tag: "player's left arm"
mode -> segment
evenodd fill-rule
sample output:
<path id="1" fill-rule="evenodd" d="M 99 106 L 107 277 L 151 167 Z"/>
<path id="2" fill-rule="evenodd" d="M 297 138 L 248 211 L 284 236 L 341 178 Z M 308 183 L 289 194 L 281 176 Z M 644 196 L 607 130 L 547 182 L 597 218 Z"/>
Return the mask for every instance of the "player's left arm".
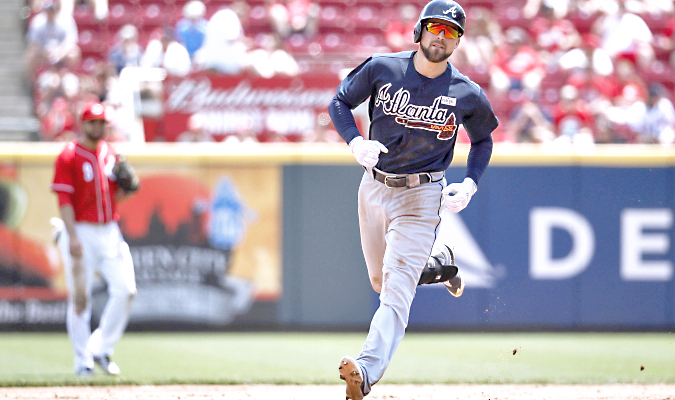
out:
<path id="1" fill-rule="evenodd" d="M 493 146 L 492 132 L 498 127 L 498 121 L 491 106 L 482 89 L 477 94 L 476 101 L 471 113 L 464 118 L 463 124 L 471 143 L 471 147 L 468 155 L 466 177 L 472 180 L 476 186 L 488 166 L 491 157 Z"/>
<path id="2" fill-rule="evenodd" d="M 498 121 L 484 93 L 481 89 L 471 114 L 465 117 L 463 123 L 471 142 L 471 146 L 467 161 L 466 178 L 460 183 L 454 183 L 447 186 L 442 192 L 448 196 L 444 199 L 444 208 L 451 212 L 457 213 L 465 208 L 477 190 L 477 184 L 487 167 L 491 157 L 493 146 L 492 132 L 498 125 Z"/>
<path id="3" fill-rule="evenodd" d="M 115 163 L 112 171 L 117 185 L 117 189 L 115 195 L 117 201 L 122 201 L 140 189 L 140 181 L 137 174 L 124 155 L 117 154 L 115 158 Z"/>

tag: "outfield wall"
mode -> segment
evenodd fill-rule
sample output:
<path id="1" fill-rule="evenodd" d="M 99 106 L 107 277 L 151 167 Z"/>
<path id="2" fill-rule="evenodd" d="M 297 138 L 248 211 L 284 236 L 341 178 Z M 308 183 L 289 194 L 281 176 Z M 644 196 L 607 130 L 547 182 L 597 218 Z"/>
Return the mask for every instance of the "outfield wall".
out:
<path id="1" fill-rule="evenodd" d="M 135 199 L 121 206 L 122 227 L 134 254 L 139 292 L 129 328 L 322 328 L 366 328 L 379 300 L 370 288 L 359 242 L 356 195 L 362 172 L 345 146 L 312 145 L 229 147 L 219 145 L 149 144 L 141 148 L 118 145 L 139 172 L 143 187 Z M 675 189 L 675 152 L 660 148 L 626 146 L 599 147 L 593 154 L 575 152 L 571 149 L 496 146 L 491 164 L 467 210 L 445 218 L 438 239 L 454 244 L 459 265 L 468 283 L 464 296 L 455 300 L 438 284 L 419 288 L 410 317 L 410 328 L 489 329 L 670 329 L 675 327 L 674 231 Z M 48 189 L 59 144 L 22 144 L 0 148 L 0 222 L 0 328 L 38 329 L 63 326 L 65 293 L 62 268 L 50 238 L 49 218 L 58 215 L 55 197 Z M 460 181 L 463 177 L 467 147 L 459 147 L 447 180 Z M 95 316 L 106 296 L 103 286 L 94 298 Z"/>

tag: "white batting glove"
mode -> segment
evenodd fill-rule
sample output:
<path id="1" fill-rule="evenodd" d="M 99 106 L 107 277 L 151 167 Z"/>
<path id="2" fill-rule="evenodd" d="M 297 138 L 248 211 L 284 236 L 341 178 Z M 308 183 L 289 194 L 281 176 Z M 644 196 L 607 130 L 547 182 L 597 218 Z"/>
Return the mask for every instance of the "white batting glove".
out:
<path id="1" fill-rule="evenodd" d="M 381 143 L 375 140 L 365 140 L 362 136 L 358 136 L 350 141 L 349 146 L 358 163 L 368 168 L 374 167 L 378 161 L 380 152 L 388 153 L 388 149 Z"/>
<path id="2" fill-rule="evenodd" d="M 443 202 L 443 207 L 444 209 L 453 213 L 457 213 L 464 209 L 467 206 L 477 189 L 475 182 L 467 176 L 462 183 L 453 183 L 445 187 L 442 192 L 445 196 Z"/>

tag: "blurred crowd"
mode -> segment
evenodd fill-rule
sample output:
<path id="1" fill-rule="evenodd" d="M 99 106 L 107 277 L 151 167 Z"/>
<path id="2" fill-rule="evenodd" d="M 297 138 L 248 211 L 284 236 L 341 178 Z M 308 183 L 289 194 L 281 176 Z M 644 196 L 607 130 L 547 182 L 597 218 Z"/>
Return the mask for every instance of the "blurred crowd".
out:
<path id="1" fill-rule="evenodd" d="M 411 35 L 423 2 L 368 0 L 203 0 L 157 0 L 150 2 L 134 0 L 28 0 L 26 17 L 26 78 L 33 92 L 36 113 L 42 124 L 42 140 L 68 140 L 76 134 L 82 105 L 94 99 L 105 103 L 109 110 L 110 140 L 129 140 L 133 116 L 124 86 L 120 84 L 130 72 L 142 67 L 155 72 L 146 74 L 140 100 L 154 99 L 161 103 L 163 77 L 167 75 L 180 77 L 199 70 L 219 74 L 260 76 L 266 78 L 330 71 L 338 74 L 341 69 L 353 67 L 371 53 L 417 49 Z M 517 143 L 569 143 L 588 146 L 597 143 L 651 143 L 672 144 L 675 140 L 675 0 L 508 0 L 494 4 L 486 0 L 460 1 L 467 13 L 466 33 L 449 61 L 483 88 L 501 121 L 494 140 Z M 315 129 L 300 140 L 339 142 L 329 117 L 323 113 L 317 117 Z M 177 141 L 214 141 L 197 116 L 189 121 L 187 130 Z M 228 141 L 253 142 L 260 140 L 242 123 L 241 132 L 224 139 Z M 280 135 L 269 135 L 264 141 L 286 140 Z"/>

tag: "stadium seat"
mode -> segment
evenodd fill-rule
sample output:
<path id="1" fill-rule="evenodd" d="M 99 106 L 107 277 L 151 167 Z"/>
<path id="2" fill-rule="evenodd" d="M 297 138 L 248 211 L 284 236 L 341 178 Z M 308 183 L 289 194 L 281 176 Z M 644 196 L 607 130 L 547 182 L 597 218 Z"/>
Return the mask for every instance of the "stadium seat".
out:
<path id="1" fill-rule="evenodd" d="M 525 29 L 529 29 L 529 26 L 532 21 L 525 18 L 522 11 L 522 7 L 520 7 L 513 5 L 507 5 L 501 6 L 494 10 L 495 16 L 503 31 L 505 31 L 510 27 L 518 26 Z"/>
<path id="2" fill-rule="evenodd" d="M 668 27 L 670 15 L 644 13 L 641 16 L 650 29 L 654 35 L 658 34 L 662 34 Z"/>
<path id="3" fill-rule="evenodd" d="M 272 31 L 271 25 L 267 18 L 267 13 L 265 7 L 262 5 L 258 5 L 251 8 L 246 19 L 242 23 L 246 31 L 246 36 L 253 36 L 259 33 L 268 33 Z"/>
<path id="4" fill-rule="evenodd" d="M 591 15 L 580 12 L 575 10 L 570 12 L 567 17 L 567 18 L 575 27 L 580 34 L 588 33 L 591 32 L 592 26 L 601 14 L 598 13 Z"/>
<path id="5" fill-rule="evenodd" d="M 322 36 L 321 42 L 323 49 L 327 52 L 335 52 L 344 51 L 344 35 L 337 33 L 330 33 Z"/>
<path id="6" fill-rule="evenodd" d="M 142 18 L 139 16 L 141 11 L 138 5 L 123 4 L 116 4 L 110 8 L 108 19 L 109 28 L 115 31 L 125 24 L 131 24 L 137 26 L 142 25 Z"/>
<path id="7" fill-rule="evenodd" d="M 150 29 L 162 26 L 169 26 L 174 27 L 181 15 L 174 6 L 168 5 L 161 3 L 149 3 L 143 2 L 142 4 L 141 15 L 144 27 L 146 27 Z"/>
<path id="8" fill-rule="evenodd" d="M 355 29 L 359 32 L 366 33 L 382 33 L 388 21 L 384 18 L 382 18 L 381 13 L 382 8 L 368 5 L 362 5 L 351 10 L 348 18 L 356 24 Z"/>
<path id="9" fill-rule="evenodd" d="M 74 8 L 73 13 L 73 17 L 79 30 L 83 29 L 88 30 L 97 31 L 105 29 L 107 26 L 107 21 L 99 21 L 95 16 L 94 12 L 88 7 L 83 6 L 79 6 Z"/>
<path id="10" fill-rule="evenodd" d="M 320 34 L 337 33 L 341 33 L 353 30 L 355 24 L 349 20 L 348 13 L 348 9 L 341 6 L 329 5 L 327 6 L 322 6 L 319 18 L 318 28 Z"/>

